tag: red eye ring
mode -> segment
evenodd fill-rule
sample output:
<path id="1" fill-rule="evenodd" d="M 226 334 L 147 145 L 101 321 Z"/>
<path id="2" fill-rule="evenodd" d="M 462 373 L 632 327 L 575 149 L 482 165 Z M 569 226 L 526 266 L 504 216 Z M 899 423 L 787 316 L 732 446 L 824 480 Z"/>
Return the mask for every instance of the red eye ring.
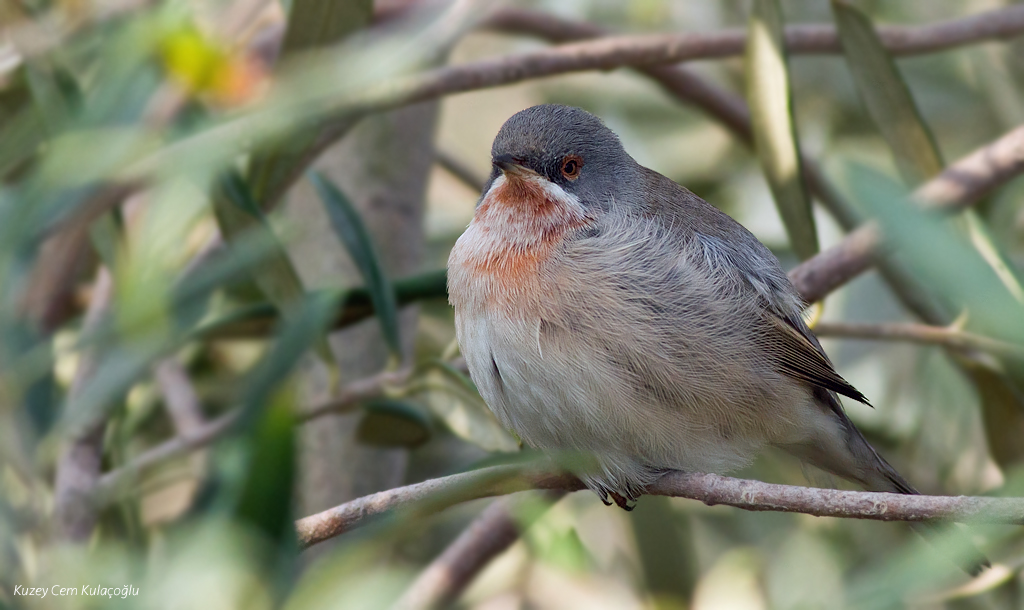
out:
<path id="1" fill-rule="evenodd" d="M 562 159 L 561 166 L 561 171 L 564 177 L 570 180 L 574 180 L 578 177 L 583 164 L 583 159 L 576 155 L 568 155 Z"/>

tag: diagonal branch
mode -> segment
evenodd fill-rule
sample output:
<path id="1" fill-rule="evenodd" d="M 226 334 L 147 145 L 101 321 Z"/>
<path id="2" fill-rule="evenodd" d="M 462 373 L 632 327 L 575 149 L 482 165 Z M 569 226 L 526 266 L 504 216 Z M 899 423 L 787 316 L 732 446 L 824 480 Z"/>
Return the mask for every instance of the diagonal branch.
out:
<path id="1" fill-rule="evenodd" d="M 100 499 L 109 499 L 120 489 L 146 471 L 167 461 L 181 457 L 209 445 L 229 432 L 237 420 L 240 412 L 237 408 L 203 423 L 141 453 L 128 463 L 101 476 L 92 493 Z M 330 400 L 303 410 L 296 415 L 297 421 L 304 422 L 329 414 L 350 411 L 363 402 L 383 396 L 388 388 L 400 385 L 408 381 L 413 372 L 410 368 L 398 371 L 385 371 L 369 377 L 351 382 Z M 464 360 L 452 364 L 460 369 L 464 367 Z"/>
<path id="2" fill-rule="evenodd" d="M 397 610 L 416 610 L 449 607 L 488 563 L 509 548 L 530 525 L 539 517 L 543 511 L 534 511 L 525 518 L 517 518 L 513 498 L 503 498 L 492 503 L 428 566 L 421 573 L 393 607 Z M 548 492 L 547 500 L 553 503 L 567 492 L 560 490 Z"/>
<path id="3" fill-rule="evenodd" d="M 1018 127 L 991 143 L 981 147 L 950 165 L 940 174 L 917 189 L 913 196 L 923 207 L 952 212 L 967 207 L 1024 172 L 1024 127 Z M 841 242 L 802 263 L 790 272 L 790 278 L 806 301 L 811 302 L 818 300 L 835 288 L 845 283 L 872 265 L 881 245 L 881 235 L 876 223 L 868 223 L 847 235 Z"/>
<path id="4" fill-rule="evenodd" d="M 753 147 L 753 136 L 750 113 L 745 100 L 740 96 L 714 83 L 682 65 L 637 66 L 638 71 L 654 80 L 669 94 L 683 102 L 700 108 L 718 121 L 749 147 Z M 567 19 L 534 10 L 506 8 L 492 16 L 484 25 L 500 32 L 540 37 L 554 44 L 609 36 L 609 32 L 595 24 Z M 847 230 L 852 230 L 859 221 L 849 204 L 843 200 L 817 163 L 806 155 L 802 155 L 801 162 L 811 192 L 840 223 Z"/>
<path id="5" fill-rule="evenodd" d="M 68 541 L 83 542 L 89 538 L 96 523 L 98 508 L 90 501 L 90 493 L 100 476 L 102 463 L 104 434 L 106 427 L 106 418 L 93 416 L 69 435 L 56 466 L 54 489 L 54 517 L 60 535 Z M 109 314 L 114 300 L 113 276 L 106 267 L 100 265 L 94 285 L 94 292 L 87 311 L 84 328 L 88 330 L 98 327 Z M 93 348 L 83 353 L 77 368 L 68 399 L 70 412 L 77 412 L 77 401 L 95 375 L 99 355 Z"/>
<path id="6" fill-rule="evenodd" d="M 774 484 L 717 475 L 674 471 L 664 475 L 646 490 L 645 494 L 694 499 L 709 505 L 727 505 L 751 511 L 789 512 L 820 516 L 886 521 L 946 521 L 1024 525 L 1024 498 L 997 498 L 958 496 L 934 496 L 837 490 Z M 419 515 L 433 514 L 458 503 L 533 489 L 577 491 L 584 486 L 574 475 L 506 466 L 497 466 L 431 480 L 366 496 L 299 520 L 296 524 L 300 545 L 306 547 L 345 533 L 366 524 L 370 519 L 400 509 Z"/>

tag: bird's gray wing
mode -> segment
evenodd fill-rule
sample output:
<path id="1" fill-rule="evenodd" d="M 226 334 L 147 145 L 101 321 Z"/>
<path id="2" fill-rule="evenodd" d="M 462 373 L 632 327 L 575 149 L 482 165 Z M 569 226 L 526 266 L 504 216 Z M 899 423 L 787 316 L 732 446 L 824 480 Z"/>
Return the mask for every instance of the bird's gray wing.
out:
<path id="1" fill-rule="evenodd" d="M 659 175 L 657 192 L 672 193 L 672 201 L 661 201 L 656 212 L 683 244 L 689 244 L 690 250 L 704 253 L 698 263 L 706 265 L 708 273 L 726 283 L 728 291 L 738 291 L 746 298 L 757 300 L 759 306 L 755 311 L 763 317 L 759 340 L 782 374 L 817 387 L 869 404 L 865 396 L 838 374 L 816 338 L 801 317 L 803 303 L 775 256 L 748 231 L 733 219 L 686 189 Z M 834 408 L 841 408 L 836 400 Z"/>

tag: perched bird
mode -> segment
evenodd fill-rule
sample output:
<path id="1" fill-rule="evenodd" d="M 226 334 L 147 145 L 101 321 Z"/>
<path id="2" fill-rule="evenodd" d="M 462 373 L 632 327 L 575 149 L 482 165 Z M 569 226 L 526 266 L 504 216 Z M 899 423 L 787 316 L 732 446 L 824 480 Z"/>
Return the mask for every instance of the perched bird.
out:
<path id="1" fill-rule="evenodd" d="M 493 170 L 471 223 L 449 254 L 448 281 L 459 343 L 479 392 L 502 423 L 529 445 L 544 450 L 580 451 L 594 456 L 598 466 L 579 475 L 607 505 L 612 500 L 625 508 L 667 470 L 725 473 L 748 464 L 763 447 L 772 446 L 872 491 L 918 493 L 868 443 L 846 415 L 837 393 L 867 404 L 865 397 L 838 374 L 801 315 L 804 304 L 774 255 L 739 223 L 671 180 L 637 163 L 600 119 L 578 108 L 542 104 L 516 113 L 501 128 L 492 146 Z"/>

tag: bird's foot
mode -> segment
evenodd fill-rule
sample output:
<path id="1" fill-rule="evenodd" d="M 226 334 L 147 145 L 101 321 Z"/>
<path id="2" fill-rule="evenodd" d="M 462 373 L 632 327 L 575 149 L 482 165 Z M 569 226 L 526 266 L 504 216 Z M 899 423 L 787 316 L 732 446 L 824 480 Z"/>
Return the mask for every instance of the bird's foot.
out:
<path id="1" fill-rule="evenodd" d="M 621 509 L 628 511 L 632 511 L 636 505 L 636 500 L 624 497 L 615 492 L 610 492 L 610 496 Z M 605 505 L 611 505 L 607 501 Z"/>

